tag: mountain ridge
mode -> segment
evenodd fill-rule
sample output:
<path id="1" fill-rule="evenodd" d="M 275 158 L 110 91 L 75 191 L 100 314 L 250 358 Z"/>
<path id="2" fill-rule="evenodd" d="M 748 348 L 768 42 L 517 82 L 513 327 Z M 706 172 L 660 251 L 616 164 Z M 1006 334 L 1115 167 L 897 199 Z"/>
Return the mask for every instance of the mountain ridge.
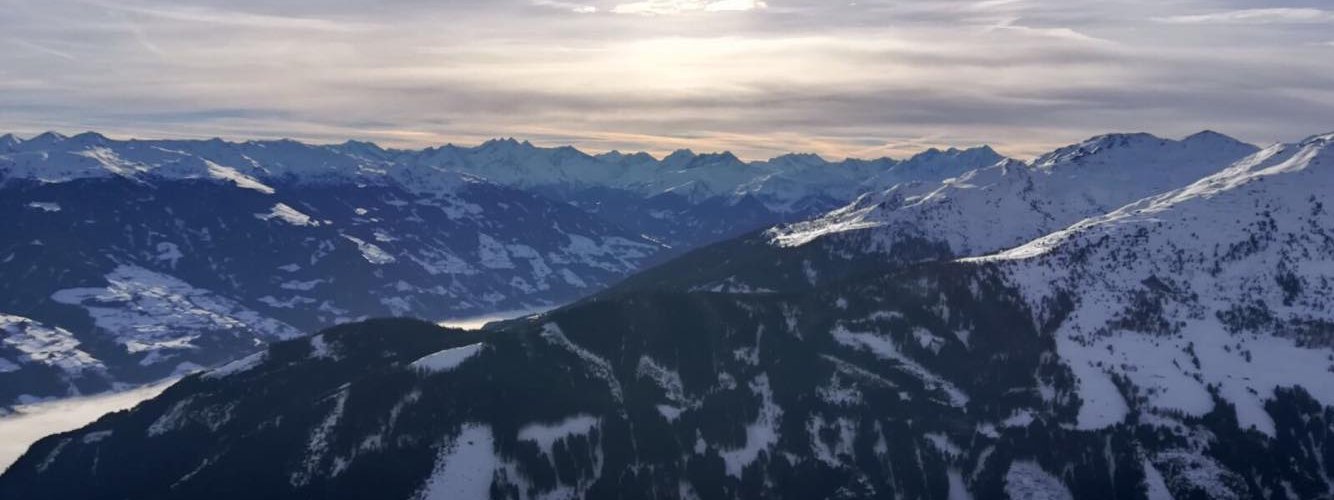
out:
<path id="1" fill-rule="evenodd" d="M 628 279 L 619 289 L 670 282 L 686 289 L 728 291 L 777 291 L 814 286 L 818 281 L 837 280 L 847 268 L 891 268 L 918 262 L 978 256 L 1015 247 L 1084 219 L 1110 211 L 1136 200 L 1188 184 L 1213 173 L 1258 150 L 1255 146 L 1197 135 L 1195 140 L 1174 141 L 1146 135 L 1110 134 L 1062 148 L 1029 162 L 1005 159 L 943 179 L 906 180 L 884 190 L 870 190 L 850 203 L 803 221 L 779 225 L 745 237 L 698 249 L 692 254 Z M 730 252 L 748 259 L 726 257 Z"/>
<path id="2" fill-rule="evenodd" d="M 165 168 L 182 162 L 217 166 L 266 183 L 324 184 L 399 183 L 408 190 L 427 191 L 456 183 L 447 178 L 461 174 L 474 176 L 501 185 L 538 192 L 555 200 L 599 211 L 620 225 L 675 247 L 693 247 L 778 223 L 800 220 L 846 203 L 866 188 L 862 184 L 896 183 L 903 177 L 926 179 L 944 178 L 977 166 L 966 162 L 967 152 L 960 150 L 929 155 L 932 161 L 846 160 L 835 164 L 773 160 L 744 162 L 729 152 L 699 154 L 682 150 L 659 159 L 645 153 L 593 156 L 569 146 L 545 148 L 511 138 L 490 140 L 475 146 L 447 145 L 416 150 L 385 149 L 369 142 L 311 145 L 288 139 L 234 142 L 221 140 L 113 140 L 89 131 L 70 138 L 50 131 L 0 148 L 0 182 L 24 179 L 47 183 L 114 176 L 138 179 L 209 177 L 183 167 Z M 911 173 L 893 171 L 897 165 L 916 165 Z M 633 210 L 648 200 L 648 210 Z M 646 218 L 641 212 L 661 215 Z"/>

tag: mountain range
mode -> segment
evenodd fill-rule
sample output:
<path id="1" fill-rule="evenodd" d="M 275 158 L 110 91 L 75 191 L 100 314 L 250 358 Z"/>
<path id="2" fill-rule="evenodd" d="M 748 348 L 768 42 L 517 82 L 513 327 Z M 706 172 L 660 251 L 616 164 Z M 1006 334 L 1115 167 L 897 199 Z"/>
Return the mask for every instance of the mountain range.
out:
<path id="1" fill-rule="evenodd" d="M 660 249 L 670 232 L 635 243 L 642 272 L 562 308 L 468 333 L 408 319 L 354 321 L 305 337 L 276 325 L 251 337 L 274 342 L 261 352 L 190 376 L 138 407 L 41 441 L 0 477 L 0 498 L 1178 498 L 1329 498 L 1334 494 L 1334 214 L 1325 206 L 1334 178 L 1334 133 L 1260 149 L 1209 131 L 1176 141 L 1139 134 L 1103 135 L 1023 163 L 978 150 L 932 151 L 907 162 L 846 162 L 836 167 L 802 155 L 748 165 L 728 155 L 676 154 L 652 163 L 663 170 L 640 183 L 636 155 L 585 155 L 508 141 L 487 144 L 505 154 L 446 147 L 383 168 L 389 178 L 447 172 L 474 183 L 531 194 L 618 229 L 626 227 L 581 204 L 603 191 L 646 200 L 666 195 L 695 206 L 761 206 L 771 215 L 844 198 L 845 204 L 807 218 L 729 229 L 736 237 L 709 244 L 711 229 L 684 247 Z M 112 295 L 134 297 L 116 278 L 103 291 L 60 289 L 47 301 L 72 307 Z M 33 338 L 59 337 L 57 328 L 5 318 Z M 251 180 L 283 194 L 286 185 L 251 171 L 235 170 Z M 44 357 L 57 366 L 82 366 L 98 357 Z M 635 173 L 596 170 L 579 162 L 613 162 Z M 736 172 L 774 169 L 745 180 Z"/>
<path id="2" fill-rule="evenodd" d="M 6 134 L 0 142 L 0 271 L 11 278 L 0 285 L 0 310 L 9 336 L 0 347 L 0 406 L 117 389 L 186 373 L 252 352 L 264 344 L 348 321 L 383 316 L 410 316 L 435 320 L 550 307 L 572 301 L 695 245 L 808 215 L 851 199 L 860 184 L 900 177 L 926 179 L 953 174 L 999 158 L 991 149 L 931 151 L 902 162 L 885 159 L 831 164 L 811 155 L 747 164 L 728 153 L 699 155 L 681 150 L 659 161 L 645 154 L 589 156 L 572 148 L 540 148 L 506 138 L 471 148 L 448 146 L 417 151 L 387 150 L 362 141 L 320 146 L 288 141 L 112 140 L 93 132 L 70 136 L 49 132 L 24 140 Z"/>

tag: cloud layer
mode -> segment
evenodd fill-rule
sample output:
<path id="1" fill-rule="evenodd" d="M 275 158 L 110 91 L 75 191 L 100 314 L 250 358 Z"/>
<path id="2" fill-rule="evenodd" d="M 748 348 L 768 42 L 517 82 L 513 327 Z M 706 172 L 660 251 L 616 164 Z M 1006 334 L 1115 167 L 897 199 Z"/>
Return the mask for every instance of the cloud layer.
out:
<path id="1" fill-rule="evenodd" d="M 372 140 L 398 147 L 476 141 L 495 136 L 518 136 L 546 144 L 575 144 L 590 150 L 730 149 L 750 158 L 807 150 L 832 157 L 906 154 L 926 146 L 991 144 L 1020 157 L 1107 131 L 1143 130 L 1171 136 L 1212 128 L 1257 142 L 1291 140 L 1334 128 L 1334 49 L 1328 35 L 1334 16 L 1317 1 L 1283 3 L 1233 0 L 860 0 L 852 3 L 809 0 L 386 0 L 297 0 L 281 2 L 202 0 L 0 0 L 0 131 L 97 130 L 120 136 L 262 138 L 283 136 L 315 141 Z"/>

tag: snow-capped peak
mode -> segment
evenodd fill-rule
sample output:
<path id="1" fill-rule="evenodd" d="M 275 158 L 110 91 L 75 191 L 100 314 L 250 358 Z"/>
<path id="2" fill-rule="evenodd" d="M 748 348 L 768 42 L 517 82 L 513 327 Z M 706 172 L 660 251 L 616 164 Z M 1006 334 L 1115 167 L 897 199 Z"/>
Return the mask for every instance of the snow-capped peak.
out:
<path id="1" fill-rule="evenodd" d="M 766 163 L 781 168 L 804 168 L 816 166 L 826 166 L 830 164 L 829 162 L 817 154 L 809 153 L 789 153 L 769 159 Z"/>
<path id="2" fill-rule="evenodd" d="M 690 149 L 679 149 L 662 158 L 662 164 L 668 168 L 678 168 L 683 166 L 693 160 L 697 155 Z"/>
<path id="3" fill-rule="evenodd" d="M 1204 131 L 1180 141 L 1160 138 L 1146 133 L 1120 134 L 1110 134 L 1094 137 L 1080 143 L 1061 148 L 1037 158 L 1031 163 L 1034 167 L 1044 169 L 1057 169 L 1070 166 L 1095 166 L 1138 167 L 1144 169 L 1154 169 L 1166 166 L 1199 163 L 1217 164 L 1220 159 L 1234 159 L 1241 155 L 1250 154 L 1259 148 L 1214 132 Z"/>
<path id="4" fill-rule="evenodd" d="M 1334 165 L 1329 165 L 1334 134 L 1323 136 L 1316 136 L 1299 144 L 1280 144 L 1269 147 L 1241 160 L 1217 173 L 1184 187 L 1138 201 L 1101 216 L 1088 219 L 1062 231 L 1056 232 L 1020 246 L 980 260 L 1026 259 L 1049 253 L 1069 241 L 1092 231 L 1133 220 L 1143 219 L 1165 211 L 1176 209 L 1178 205 L 1190 202 L 1201 202 L 1250 183 L 1266 180 L 1277 175 L 1309 171 L 1308 178 L 1284 177 L 1265 185 L 1267 190 L 1284 189 L 1294 191 L 1283 196 L 1297 199 L 1301 193 L 1314 189 L 1321 191 L 1334 184 Z M 1292 187 L 1274 187 L 1275 183 Z M 1241 231 L 1247 228 L 1231 225 Z M 1309 193 L 1313 196 L 1322 193 Z"/>
<path id="5" fill-rule="evenodd" d="M 1221 133 L 1211 130 L 1204 130 L 1184 138 L 1181 142 L 1195 144 L 1232 145 L 1243 144 L 1243 142 Z"/>
<path id="6" fill-rule="evenodd" d="M 537 148 L 528 141 L 520 141 L 514 138 L 498 138 L 491 139 L 476 147 L 474 151 L 485 154 L 504 156 L 509 156 L 533 153 Z"/>
<path id="7" fill-rule="evenodd" d="M 594 156 L 600 160 L 607 161 L 619 164 L 644 164 L 653 163 L 657 161 L 653 156 L 645 152 L 624 153 L 617 150 L 607 152 Z"/>
<path id="8" fill-rule="evenodd" d="M 479 148 L 499 148 L 497 147 L 512 148 L 531 144 L 527 141 L 520 141 L 512 137 L 506 137 L 504 138 L 495 138 L 485 141 Z"/>
<path id="9" fill-rule="evenodd" d="M 956 176 L 968 171 L 993 165 L 1005 159 L 988 145 L 965 149 L 951 148 L 944 150 L 932 148 L 901 162 L 894 168 L 884 173 L 884 178 L 876 180 L 886 189 L 897 183 L 923 179 L 922 174 L 936 173 L 945 178 Z M 885 179 L 893 179 L 892 182 Z"/>
<path id="10" fill-rule="evenodd" d="M 1147 134 L 1117 134 L 1101 136 L 1051 152 L 1026 165 L 1007 160 L 938 183 L 904 183 L 876 195 L 869 196 L 846 208 L 815 220 L 771 230 L 772 242 L 784 246 L 800 246 L 829 235 L 855 231 L 873 231 L 867 251 L 892 252 L 898 244 L 919 239 L 946 244 L 955 256 L 975 256 L 1010 248 L 1065 227 L 1081 219 L 1102 214 L 1143 197 L 1179 187 L 1213 173 L 1256 150 L 1255 146 L 1190 143 L 1166 140 Z M 889 170 L 885 175 L 904 169 L 902 165 Z M 985 150 L 974 154 L 987 159 Z"/>
<path id="11" fill-rule="evenodd" d="M 1328 143 L 1334 142 L 1334 132 L 1313 136 L 1303 141 L 1302 141 L 1301 145 L 1305 146 L 1310 144 L 1321 143 L 1330 144 Z"/>
<path id="12" fill-rule="evenodd" d="M 372 142 L 349 140 L 335 147 L 349 154 L 370 158 L 383 158 L 388 152 L 378 145 Z"/>
<path id="13" fill-rule="evenodd" d="M 936 148 L 931 148 L 915 155 L 903 163 L 912 163 L 930 165 L 946 159 L 968 159 L 975 163 L 979 162 L 987 166 L 1004 158 L 989 146 L 983 145 L 965 149 L 961 149 L 953 147 L 943 150 Z"/>
<path id="14" fill-rule="evenodd" d="M 87 147 L 85 146 L 101 145 L 106 143 L 109 139 L 101 134 L 91 131 L 87 131 L 68 138 L 67 140 L 69 144 Z"/>
<path id="15" fill-rule="evenodd" d="M 686 170 L 706 168 L 724 168 L 743 167 L 747 165 L 730 152 L 706 153 L 697 154 L 689 150 L 678 150 L 665 158 L 662 162 L 664 168 L 671 170 Z"/>
<path id="16" fill-rule="evenodd" d="M 67 137 L 59 133 L 52 131 L 48 131 L 33 137 L 27 140 L 23 141 L 21 145 L 23 150 L 38 150 L 48 148 L 65 141 Z"/>

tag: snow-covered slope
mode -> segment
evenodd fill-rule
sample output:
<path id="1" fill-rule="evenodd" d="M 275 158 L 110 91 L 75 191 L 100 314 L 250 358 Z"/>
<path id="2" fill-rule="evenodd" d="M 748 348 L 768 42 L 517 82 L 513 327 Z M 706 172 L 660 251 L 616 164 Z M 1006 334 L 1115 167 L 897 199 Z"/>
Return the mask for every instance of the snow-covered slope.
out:
<path id="1" fill-rule="evenodd" d="M 1145 134 L 1104 135 L 1049 153 L 1027 163 L 1004 159 L 983 167 L 961 172 L 968 164 L 1000 158 L 985 148 L 966 151 L 934 151 L 886 168 L 874 182 L 898 182 L 890 188 L 863 195 L 855 202 L 810 219 L 705 247 L 628 280 L 622 288 L 670 287 L 676 289 L 744 292 L 785 291 L 838 281 L 859 273 L 888 272 L 905 265 L 986 254 L 1012 248 L 1089 217 L 1101 215 L 1133 201 L 1195 182 L 1258 149 L 1213 132 L 1203 132 L 1179 141 L 1161 139 Z M 919 172 L 958 173 L 956 177 L 933 181 Z"/>
<path id="2" fill-rule="evenodd" d="M 769 235 L 776 246 L 802 246 L 829 236 L 858 232 L 860 251 L 891 253 L 904 241 L 921 240 L 944 243 L 955 256 L 973 256 L 1003 250 L 1138 199 L 1190 183 L 1256 151 L 1254 147 L 1208 131 L 1178 141 L 1160 139 L 1147 134 L 1123 134 L 1102 136 L 1046 154 L 1031 162 L 1003 161 L 940 183 L 916 182 L 900 184 L 881 192 L 865 195 L 854 203 L 813 220 L 774 229 Z"/>
<path id="3" fill-rule="evenodd" d="M 1295 144 L 1272 146 L 1196 183 L 1134 203 L 1011 250 L 977 260 L 1000 263 L 1032 304 L 1043 306 L 1041 322 L 1057 322 L 1058 353 L 1078 377 L 1081 428 L 1099 428 L 1122 422 L 1133 410 L 1198 417 L 1213 410 L 1217 400 L 1232 404 L 1241 425 L 1274 437 L 1276 424 L 1265 406 L 1280 388 L 1301 387 L 1323 406 L 1334 406 L 1334 229 L 1334 208 L 1329 190 L 1334 186 L 1334 133 Z"/>

